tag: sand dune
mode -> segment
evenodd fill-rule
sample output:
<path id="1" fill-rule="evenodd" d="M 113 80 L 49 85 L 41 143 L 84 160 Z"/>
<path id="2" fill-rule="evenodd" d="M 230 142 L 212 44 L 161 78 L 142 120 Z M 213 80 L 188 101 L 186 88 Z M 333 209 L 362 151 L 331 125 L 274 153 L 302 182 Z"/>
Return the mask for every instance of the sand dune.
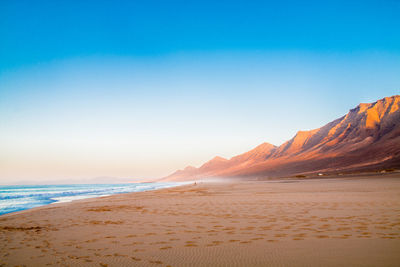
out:
<path id="1" fill-rule="evenodd" d="M 203 183 L 155 191 L 124 194 L 51 205 L 0 217 L 0 265 L 8 266 L 221 266 L 399 266 L 400 257 L 400 175 L 395 173 L 377 177 L 357 177 L 334 179 L 292 180 L 280 180 L 256 182 Z"/>

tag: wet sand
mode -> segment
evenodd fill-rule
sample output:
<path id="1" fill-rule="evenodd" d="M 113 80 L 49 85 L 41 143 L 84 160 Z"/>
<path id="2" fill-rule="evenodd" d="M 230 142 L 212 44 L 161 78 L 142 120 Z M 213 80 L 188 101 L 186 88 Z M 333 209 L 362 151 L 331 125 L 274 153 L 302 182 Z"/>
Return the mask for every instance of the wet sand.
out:
<path id="1" fill-rule="evenodd" d="M 400 174 L 378 177 L 364 177 L 246 182 L 204 183 L 154 191 L 124 194 L 50 205 L 21 212 L 0 216 L 0 266 L 196 266 L 400 266 Z"/>

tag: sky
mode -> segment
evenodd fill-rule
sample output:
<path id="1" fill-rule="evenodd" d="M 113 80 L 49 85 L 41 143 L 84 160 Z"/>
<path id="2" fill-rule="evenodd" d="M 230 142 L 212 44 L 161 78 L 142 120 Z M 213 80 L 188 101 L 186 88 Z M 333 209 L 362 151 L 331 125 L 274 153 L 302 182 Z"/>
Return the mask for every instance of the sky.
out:
<path id="1" fill-rule="evenodd" d="M 400 0 L 372 1 L 163 1 L 38 1 L 1 0 L 0 5 L 0 183 L 76 181 L 98 177 L 116 177 L 130 179 L 149 179 L 162 177 L 188 165 L 198 166 L 217 155 L 228 158 L 247 151 L 264 142 L 280 145 L 301 130 L 317 128 L 345 114 L 361 102 L 369 102 L 400 93 Z"/>

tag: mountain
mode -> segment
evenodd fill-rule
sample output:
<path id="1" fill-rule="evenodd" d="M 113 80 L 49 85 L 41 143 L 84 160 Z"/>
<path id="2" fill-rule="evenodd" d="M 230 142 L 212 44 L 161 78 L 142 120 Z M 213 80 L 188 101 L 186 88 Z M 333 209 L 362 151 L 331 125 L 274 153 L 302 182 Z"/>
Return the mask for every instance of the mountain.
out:
<path id="1" fill-rule="evenodd" d="M 384 98 L 372 103 L 363 103 L 352 109 L 344 116 L 331 122 L 320 128 L 308 131 L 300 131 L 291 139 L 278 147 L 267 143 L 262 144 L 247 152 L 229 159 L 215 157 L 198 168 L 190 167 L 177 171 L 161 180 L 178 181 L 217 177 L 236 177 L 252 179 L 316 173 L 329 173 L 345 171 L 352 171 L 373 170 L 391 168 L 400 168 L 400 95 Z"/>

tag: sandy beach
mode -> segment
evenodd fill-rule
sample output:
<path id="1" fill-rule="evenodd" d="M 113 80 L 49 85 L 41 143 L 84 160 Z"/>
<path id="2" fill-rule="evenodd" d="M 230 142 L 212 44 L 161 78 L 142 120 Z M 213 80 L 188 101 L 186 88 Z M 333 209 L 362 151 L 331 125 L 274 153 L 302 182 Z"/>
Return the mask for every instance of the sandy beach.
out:
<path id="1" fill-rule="evenodd" d="M 50 205 L 0 217 L 0 266 L 400 266 L 400 174 L 394 174 L 380 176 L 359 176 L 336 178 L 247 182 L 234 181 L 226 182 L 201 183 L 154 191 L 124 194 Z"/>

